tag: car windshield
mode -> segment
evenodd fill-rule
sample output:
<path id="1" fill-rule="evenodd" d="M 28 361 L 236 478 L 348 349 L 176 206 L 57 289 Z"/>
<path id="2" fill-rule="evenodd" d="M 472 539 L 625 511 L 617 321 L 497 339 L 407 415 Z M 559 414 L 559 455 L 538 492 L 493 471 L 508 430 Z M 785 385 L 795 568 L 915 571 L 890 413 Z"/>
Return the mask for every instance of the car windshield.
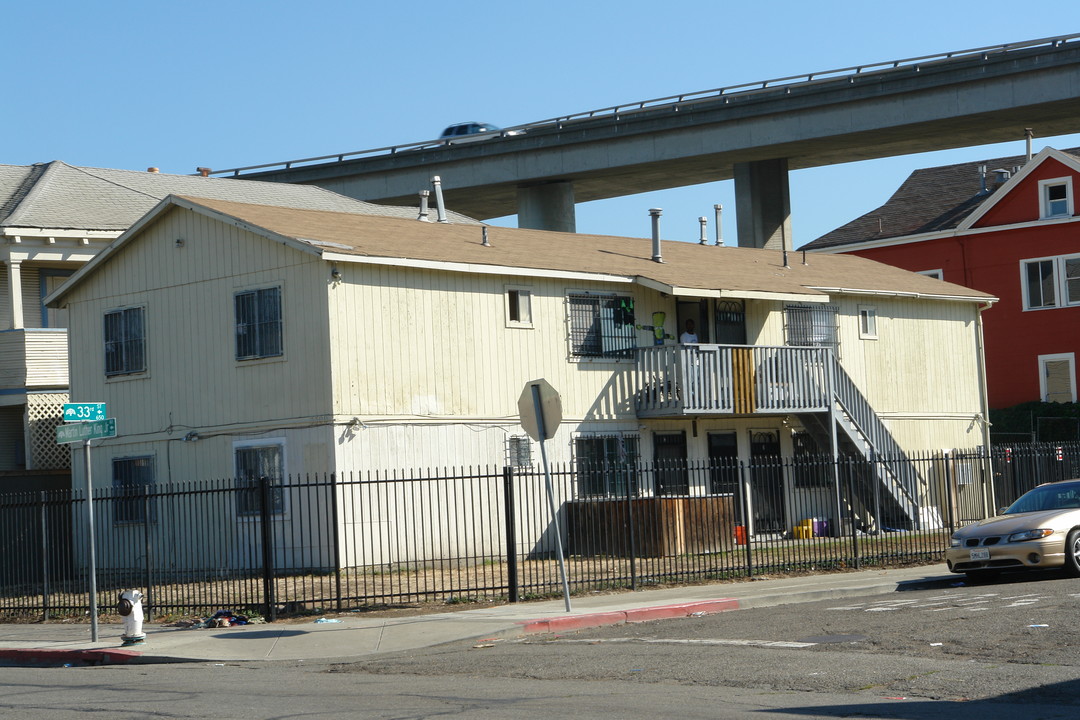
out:
<path id="1" fill-rule="evenodd" d="M 1038 487 L 1024 494 L 1005 510 L 1003 514 L 1013 514 L 1049 510 L 1076 508 L 1080 508 L 1080 484 L 1070 483 L 1065 485 L 1046 485 Z"/>

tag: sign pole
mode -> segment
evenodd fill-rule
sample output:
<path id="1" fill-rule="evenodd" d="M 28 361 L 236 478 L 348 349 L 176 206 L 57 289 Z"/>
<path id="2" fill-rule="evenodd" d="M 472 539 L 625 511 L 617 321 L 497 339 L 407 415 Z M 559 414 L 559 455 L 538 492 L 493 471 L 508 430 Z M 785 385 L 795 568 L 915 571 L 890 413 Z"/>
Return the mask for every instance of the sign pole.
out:
<path id="1" fill-rule="evenodd" d="M 559 526 L 553 490 L 553 486 L 545 446 L 546 431 L 540 395 L 540 388 L 539 384 L 533 384 L 531 388 L 540 440 L 539 441 L 544 469 L 547 492 L 552 520 L 555 531 L 557 555 L 566 612 L 571 612 L 571 604 L 563 552 L 561 533 Z"/>
<path id="2" fill-rule="evenodd" d="M 86 476 L 87 515 L 89 565 L 89 583 L 91 627 L 91 642 L 98 642 L 98 618 L 95 547 L 94 516 L 94 508 L 92 488 L 92 480 L 90 458 L 90 442 L 87 438 L 83 443 L 85 472 Z"/>

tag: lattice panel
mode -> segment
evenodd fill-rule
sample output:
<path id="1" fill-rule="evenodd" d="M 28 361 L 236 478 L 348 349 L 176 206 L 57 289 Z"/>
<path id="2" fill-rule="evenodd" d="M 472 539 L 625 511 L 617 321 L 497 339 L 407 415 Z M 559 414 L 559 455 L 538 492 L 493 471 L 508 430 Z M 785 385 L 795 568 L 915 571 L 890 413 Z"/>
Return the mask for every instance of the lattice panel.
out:
<path id="1" fill-rule="evenodd" d="M 61 469 L 70 468 L 70 446 L 60 445 L 56 442 L 56 427 L 62 423 L 62 405 L 68 401 L 68 393 L 43 393 L 27 395 L 27 422 L 29 438 L 30 454 L 27 464 L 28 469 Z"/>

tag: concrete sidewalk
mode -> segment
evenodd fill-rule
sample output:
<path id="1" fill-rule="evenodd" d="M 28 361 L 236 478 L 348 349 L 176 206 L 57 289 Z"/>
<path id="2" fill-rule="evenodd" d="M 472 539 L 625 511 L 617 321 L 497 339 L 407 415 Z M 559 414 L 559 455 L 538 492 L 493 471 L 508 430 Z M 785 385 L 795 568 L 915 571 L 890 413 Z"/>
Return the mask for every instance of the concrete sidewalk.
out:
<path id="1" fill-rule="evenodd" d="M 145 624 L 146 642 L 133 647 L 121 648 L 122 625 L 99 624 L 99 642 L 91 642 L 89 624 L 45 623 L 0 625 L 0 664 L 15 665 L 114 664 L 127 663 L 346 660 L 383 653 L 412 650 L 454 641 L 516 637 L 530 633 L 565 632 L 606 625 L 862 595 L 892 593 L 913 585 L 962 583 L 963 577 L 947 573 L 941 564 L 914 568 L 876 570 L 581 596 L 572 598 L 572 610 L 568 613 L 562 600 L 521 603 L 479 609 L 405 617 L 369 618 L 340 614 L 334 624 L 311 621 L 250 625 L 219 629 L 176 628 Z"/>

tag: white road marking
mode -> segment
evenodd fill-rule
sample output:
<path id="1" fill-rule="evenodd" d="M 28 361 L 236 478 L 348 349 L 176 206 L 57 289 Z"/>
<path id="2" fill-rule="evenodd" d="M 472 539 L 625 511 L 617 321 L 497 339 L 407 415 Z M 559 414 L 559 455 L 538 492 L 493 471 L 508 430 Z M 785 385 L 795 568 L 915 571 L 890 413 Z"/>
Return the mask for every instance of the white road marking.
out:
<path id="1" fill-rule="evenodd" d="M 572 639 L 560 638 L 557 642 L 565 643 L 590 644 L 623 643 L 628 642 L 658 644 L 711 645 L 769 647 L 801 649 L 814 646 L 818 643 L 786 641 L 747 640 L 733 639 L 666 639 L 632 638 L 592 639 Z"/>

